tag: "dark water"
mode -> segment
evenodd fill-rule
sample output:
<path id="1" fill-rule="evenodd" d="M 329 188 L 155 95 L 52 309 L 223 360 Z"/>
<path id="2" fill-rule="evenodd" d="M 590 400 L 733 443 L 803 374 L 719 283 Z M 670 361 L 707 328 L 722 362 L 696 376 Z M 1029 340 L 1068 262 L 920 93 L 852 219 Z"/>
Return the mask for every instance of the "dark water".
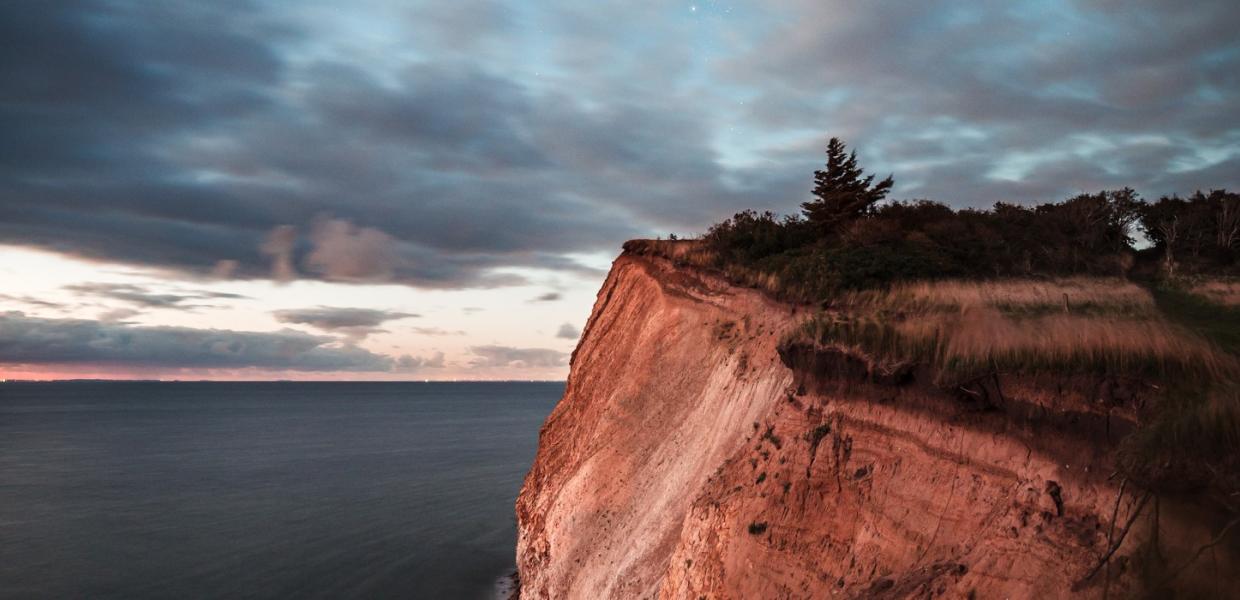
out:
<path id="1" fill-rule="evenodd" d="M 539 426 L 563 391 L 563 384 L 531 383 L 12 383 L 0 385 L 0 598 L 89 598 L 485 598 L 492 594 L 497 577 L 512 569 L 515 538 L 513 502 L 534 454 Z"/>

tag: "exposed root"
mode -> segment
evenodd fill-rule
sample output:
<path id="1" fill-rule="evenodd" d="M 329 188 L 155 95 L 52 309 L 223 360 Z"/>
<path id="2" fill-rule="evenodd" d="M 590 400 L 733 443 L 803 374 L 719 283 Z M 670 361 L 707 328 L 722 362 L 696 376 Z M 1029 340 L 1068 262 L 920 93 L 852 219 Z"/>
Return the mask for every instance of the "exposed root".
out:
<path id="1" fill-rule="evenodd" d="M 1073 586 L 1073 590 L 1078 590 L 1098 573 L 1102 568 L 1108 564 L 1110 559 L 1122 544 L 1131 527 L 1139 516 L 1142 510 L 1153 494 L 1147 491 L 1130 515 L 1118 538 L 1110 544 L 1108 551 L 1103 555 L 1095 567 L 1087 574 L 1076 582 Z"/>
<path id="2" fill-rule="evenodd" d="M 1240 523 L 1240 517 L 1229 522 L 1219 533 L 1219 534 L 1208 543 L 1202 546 L 1183 564 L 1170 573 L 1162 583 L 1164 587 L 1169 584 L 1185 570 L 1195 562 L 1206 551 L 1216 546 L 1224 541 L 1232 528 Z"/>

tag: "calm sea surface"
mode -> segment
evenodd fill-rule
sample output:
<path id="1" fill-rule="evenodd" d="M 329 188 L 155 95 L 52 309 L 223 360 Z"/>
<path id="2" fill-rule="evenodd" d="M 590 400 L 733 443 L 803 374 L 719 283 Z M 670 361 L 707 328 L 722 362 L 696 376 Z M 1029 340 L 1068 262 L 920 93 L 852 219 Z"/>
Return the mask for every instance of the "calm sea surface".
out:
<path id="1" fill-rule="evenodd" d="M 0 384 L 0 598 L 486 598 L 492 596 L 496 579 L 513 568 L 515 536 L 514 499 L 535 452 L 538 429 L 564 389 L 559 383 L 84 383 Z"/>

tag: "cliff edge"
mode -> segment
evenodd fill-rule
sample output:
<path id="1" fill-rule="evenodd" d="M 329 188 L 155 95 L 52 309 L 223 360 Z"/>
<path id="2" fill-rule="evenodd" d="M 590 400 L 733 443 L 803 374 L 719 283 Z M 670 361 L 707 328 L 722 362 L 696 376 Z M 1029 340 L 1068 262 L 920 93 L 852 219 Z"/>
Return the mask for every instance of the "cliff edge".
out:
<path id="1" fill-rule="evenodd" d="M 541 430 L 538 454 L 517 500 L 519 592 L 522 598 L 730 598 L 915 597 L 981 598 L 1130 597 L 1155 590 L 1207 597 L 1240 597 L 1235 549 L 1220 540 L 1218 512 L 1196 500 L 1149 492 L 1117 473 L 1117 440 L 1139 425 L 1148 387 L 1139 380 L 1102 376 L 998 373 L 950 387 L 916 364 L 887 364 L 839 346 L 797 342 L 788 336 L 819 310 L 778 302 L 754 289 L 738 287 L 705 270 L 684 266 L 633 245 L 614 262 L 573 358 L 567 390 Z"/>

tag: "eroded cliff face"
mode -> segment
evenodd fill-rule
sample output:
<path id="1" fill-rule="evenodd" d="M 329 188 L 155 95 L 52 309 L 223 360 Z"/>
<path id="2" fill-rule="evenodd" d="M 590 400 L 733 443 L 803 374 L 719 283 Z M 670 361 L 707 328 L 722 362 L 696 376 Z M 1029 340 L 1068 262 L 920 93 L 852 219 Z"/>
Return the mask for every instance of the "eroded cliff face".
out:
<path id="1" fill-rule="evenodd" d="M 1145 562 L 1169 555 L 1189 557 L 1211 541 L 1217 522 L 1207 509 L 1147 493 L 1115 475 L 1115 441 L 1133 427 L 1144 389 L 1140 382 L 1056 377 L 994 378 L 974 383 L 968 394 L 948 393 L 917 372 L 878 373 L 856 358 L 808 347 L 779 347 L 782 335 L 807 315 L 806 311 L 663 259 L 625 253 L 614 263 L 574 357 L 566 394 L 543 427 L 537 457 L 517 501 L 521 598 L 722 598 L 939 597 L 967 598 L 1130 597 L 1152 587 Z M 1220 544 L 1154 586 L 1217 597 L 1238 596 L 1235 555 Z"/>

